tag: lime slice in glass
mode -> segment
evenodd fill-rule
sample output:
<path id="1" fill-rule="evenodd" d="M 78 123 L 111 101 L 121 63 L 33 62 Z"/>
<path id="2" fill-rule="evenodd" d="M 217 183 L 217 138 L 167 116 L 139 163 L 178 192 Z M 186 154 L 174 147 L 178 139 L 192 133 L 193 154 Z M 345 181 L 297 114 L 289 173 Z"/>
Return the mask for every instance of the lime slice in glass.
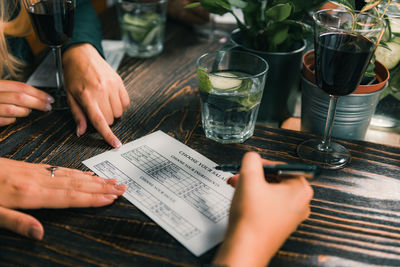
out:
<path id="1" fill-rule="evenodd" d="M 219 73 L 214 73 L 209 76 L 209 79 L 212 86 L 214 88 L 217 90 L 231 91 L 239 89 L 242 83 L 242 80 L 238 79 L 238 76 L 232 73 L 228 72 L 221 72 Z"/>

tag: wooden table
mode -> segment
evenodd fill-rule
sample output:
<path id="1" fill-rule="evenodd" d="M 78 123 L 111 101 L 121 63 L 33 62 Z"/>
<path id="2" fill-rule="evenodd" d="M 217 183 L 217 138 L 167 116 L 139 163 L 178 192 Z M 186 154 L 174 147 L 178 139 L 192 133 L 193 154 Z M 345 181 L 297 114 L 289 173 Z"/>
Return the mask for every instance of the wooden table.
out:
<path id="1" fill-rule="evenodd" d="M 271 266 L 357 266 L 371 264 L 400 266 L 400 148 L 359 141 L 341 141 L 350 151 L 353 158 L 347 168 L 335 171 L 323 171 L 319 177 L 312 181 L 315 194 L 311 204 L 312 212 L 310 218 L 301 224 L 271 262 Z M 220 44 L 216 42 L 210 44 L 196 42 L 190 29 L 172 22 L 168 24 L 165 51 L 160 56 L 150 59 L 136 59 L 125 57 L 119 71 L 130 94 L 133 106 L 111 127 L 123 144 L 158 130 L 163 131 L 218 163 L 223 163 L 239 161 L 244 153 L 251 150 L 258 151 L 263 157 L 275 160 L 298 162 L 295 146 L 312 135 L 294 131 L 257 125 L 254 136 L 243 144 L 231 145 L 222 145 L 205 138 L 201 127 L 199 99 L 195 68 L 195 59 L 204 52 L 216 49 Z M 93 266 L 197 266 L 211 262 L 216 248 L 199 257 L 195 257 L 165 231 L 124 198 L 120 198 L 112 205 L 100 208 L 28 211 L 44 224 L 45 234 L 43 241 L 33 241 L 5 230 L 0 230 L 0 265 L 5 266 Z M 110 149 L 94 130 L 78 138 L 75 134 L 75 125 L 70 112 L 35 112 L 11 126 L 0 128 L 0 156 L 32 162 L 40 162 L 86 170 L 81 161 Z M 111 22 L 104 25 L 109 38 L 115 37 L 116 24 Z"/>

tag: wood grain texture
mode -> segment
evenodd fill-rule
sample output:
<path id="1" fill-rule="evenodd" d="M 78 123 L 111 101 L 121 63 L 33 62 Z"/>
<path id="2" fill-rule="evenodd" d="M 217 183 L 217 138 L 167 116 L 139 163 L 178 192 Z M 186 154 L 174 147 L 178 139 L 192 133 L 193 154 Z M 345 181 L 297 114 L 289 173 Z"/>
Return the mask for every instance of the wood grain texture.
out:
<path id="1" fill-rule="evenodd" d="M 400 148 L 359 141 L 340 140 L 351 152 L 352 160 L 348 167 L 335 171 L 324 171 L 311 182 L 315 192 L 311 205 L 312 212 L 310 218 L 301 224 L 271 262 L 270 266 L 400 266 Z M 289 162 L 299 162 L 295 146 L 312 135 L 299 132 L 257 125 L 254 136 L 243 144 L 222 145 L 205 138 L 201 127 L 199 99 L 195 68 L 195 59 L 204 52 L 217 49 L 220 43 L 196 43 L 191 29 L 170 22 L 167 27 L 165 50 L 160 56 L 149 59 L 125 58 L 119 70 L 131 97 L 132 106 L 111 128 L 124 143 L 158 130 L 163 131 L 218 163 L 238 162 L 246 151 L 258 151 L 265 158 Z M 45 233 L 43 241 L 37 242 L 0 229 L 0 266 L 200 266 L 211 261 L 217 249 L 212 250 L 200 257 L 195 257 L 166 232 L 125 199 L 121 198 L 111 205 L 101 208 L 27 211 L 44 223 Z M 35 112 L 11 126 L 0 128 L 0 156 L 32 162 L 42 162 L 85 170 L 81 161 L 110 149 L 93 129 L 78 139 L 75 134 L 75 125 L 69 111 L 44 113 Z M 118 37 L 113 14 L 109 13 L 103 19 L 107 39 Z"/>

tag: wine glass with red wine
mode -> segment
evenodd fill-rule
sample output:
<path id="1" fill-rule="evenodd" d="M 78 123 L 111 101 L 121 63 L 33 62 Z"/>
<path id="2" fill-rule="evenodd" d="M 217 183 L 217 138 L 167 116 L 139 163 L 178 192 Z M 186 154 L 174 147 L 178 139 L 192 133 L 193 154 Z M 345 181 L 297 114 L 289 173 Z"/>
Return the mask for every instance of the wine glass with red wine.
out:
<path id="1" fill-rule="evenodd" d="M 28 13 L 30 16 L 34 30 L 40 41 L 50 47 L 53 53 L 56 67 L 56 78 L 57 86 L 56 91 L 52 92 L 51 93 L 55 100 L 53 105 L 53 109 L 58 110 L 68 108 L 65 95 L 64 84 L 64 80 L 61 57 L 61 47 L 71 39 L 72 37 L 74 22 L 75 0 L 24 0 Z"/>
<path id="2" fill-rule="evenodd" d="M 371 14 L 356 12 L 355 13 L 345 10 L 322 10 L 317 12 L 313 15 L 315 35 L 314 41 L 315 51 L 315 66 L 316 78 L 318 87 L 329 94 L 330 100 L 323 139 L 314 139 L 308 140 L 300 144 L 297 148 L 297 152 L 300 158 L 310 163 L 317 164 L 326 169 L 336 169 L 344 167 L 351 159 L 351 155 L 345 147 L 338 143 L 331 141 L 331 134 L 338 97 L 350 94 L 357 88 L 361 80 L 375 50 L 384 32 L 385 24 L 384 20 Z"/>

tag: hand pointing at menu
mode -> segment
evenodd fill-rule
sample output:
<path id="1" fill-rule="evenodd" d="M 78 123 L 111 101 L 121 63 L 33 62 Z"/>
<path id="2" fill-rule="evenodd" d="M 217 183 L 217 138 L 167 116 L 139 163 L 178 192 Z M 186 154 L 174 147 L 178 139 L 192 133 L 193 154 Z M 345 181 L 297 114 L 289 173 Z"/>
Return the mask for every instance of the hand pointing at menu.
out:
<path id="1" fill-rule="evenodd" d="M 107 143 L 114 147 L 118 147 L 122 144 L 109 127 L 113 123 L 115 118 L 121 117 L 124 111 L 129 107 L 130 101 L 129 96 L 120 77 L 108 64 L 91 44 L 86 43 L 72 46 L 67 49 L 63 56 L 63 63 L 67 94 L 67 98 L 70 105 L 72 114 L 77 125 L 76 133 L 79 137 L 86 132 L 88 119 Z"/>

